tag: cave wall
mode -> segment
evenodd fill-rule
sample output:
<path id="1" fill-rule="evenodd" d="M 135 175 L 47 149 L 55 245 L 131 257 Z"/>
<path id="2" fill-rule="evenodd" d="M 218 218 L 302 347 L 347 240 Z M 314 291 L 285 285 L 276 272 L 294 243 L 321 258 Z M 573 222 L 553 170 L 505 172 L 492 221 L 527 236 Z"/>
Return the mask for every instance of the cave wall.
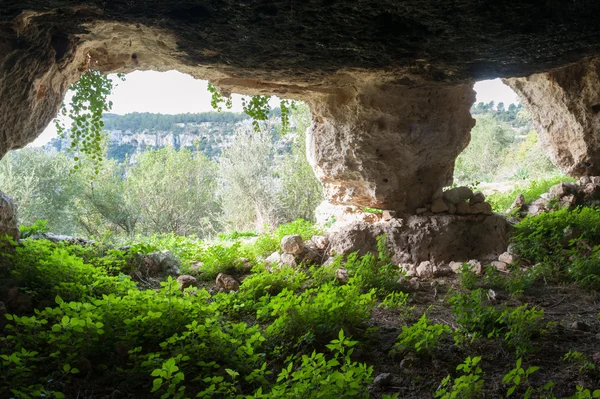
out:
<path id="1" fill-rule="evenodd" d="M 522 78 L 505 79 L 504 82 L 516 92 L 531 114 L 538 127 L 539 137 L 552 161 L 565 173 L 573 177 L 600 175 L 600 58 L 589 58 L 564 67 Z"/>
<path id="2" fill-rule="evenodd" d="M 260 0 L 246 2 L 193 0 L 185 2 L 151 0 L 144 2 L 50 0 L 46 2 L 5 0 L 0 5 L 0 156 L 33 141 L 56 114 L 67 88 L 89 67 L 108 73 L 141 70 L 178 70 L 198 78 L 209 79 L 225 93 L 266 94 L 308 101 L 315 115 L 309 138 L 309 151 L 312 164 L 332 203 L 376 207 L 409 212 L 427 202 L 440 187 L 450 183 L 455 158 L 467 144 L 473 121 L 468 112 L 474 97 L 471 84 L 476 80 L 492 77 L 525 76 L 558 68 L 588 56 L 600 54 L 600 28 L 596 20 L 600 5 L 597 1 L 583 0 L 576 3 L 525 1 L 503 3 L 462 0 L 441 3 L 430 0 L 340 2 L 335 1 L 282 4 Z M 513 80 L 513 86 L 536 108 L 546 96 L 552 105 L 537 115 L 556 148 L 571 148 L 553 156 L 557 163 L 574 175 L 572 164 L 596 164 L 595 123 L 588 106 L 594 106 L 593 87 L 579 112 L 567 93 L 576 93 L 571 81 L 580 72 L 595 79 L 592 65 L 576 67 L 573 71 Z M 566 129 L 556 129 L 557 122 L 550 121 L 551 107 L 559 105 Z M 567 129 L 571 131 L 568 146 L 558 141 Z"/>

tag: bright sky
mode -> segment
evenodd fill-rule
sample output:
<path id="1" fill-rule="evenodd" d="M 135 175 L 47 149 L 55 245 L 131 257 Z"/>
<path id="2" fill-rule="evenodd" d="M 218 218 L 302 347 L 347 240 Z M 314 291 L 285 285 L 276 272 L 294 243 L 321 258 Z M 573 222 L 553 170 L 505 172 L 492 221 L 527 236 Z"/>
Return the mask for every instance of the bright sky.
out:
<path id="1" fill-rule="evenodd" d="M 197 80 L 188 75 L 175 71 L 164 72 L 144 71 L 137 71 L 127 75 L 124 82 L 117 79 L 112 79 L 118 84 L 109 98 L 113 103 L 112 113 L 123 114 L 134 112 L 145 112 L 169 114 L 208 112 L 213 110 L 210 104 L 210 94 L 207 90 L 207 82 L 203 80 Z M 518 99 L 515 93 L 498 79 L 475 83 L 475 88 L 477 95 L 476 102 L 486 102 L 495 101 L 495 103 L 504 102 L 506 106 L 511 103 L 518 103 Z M 43 145 L 56 136 L 56 130 L 52 122 L 31 145 L 36 146 Z M 233 94 L 233 112 L 241 112 L 241 96 Z M 277 99 L 270 106 L 277 106 Z M 69 96 L 65 101 L 69 102 Z"/>

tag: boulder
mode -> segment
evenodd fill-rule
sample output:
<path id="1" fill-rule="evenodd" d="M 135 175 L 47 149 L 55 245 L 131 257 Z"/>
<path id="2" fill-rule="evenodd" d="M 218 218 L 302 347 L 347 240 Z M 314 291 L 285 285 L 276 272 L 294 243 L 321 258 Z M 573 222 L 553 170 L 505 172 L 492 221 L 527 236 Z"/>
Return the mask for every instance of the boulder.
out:
<path id="1" fill-rule="evenodd" d="M 517 262 L 518 258 L 515 254 L 510 253 L 507 251 L 506 251 L 499 256 L 498 260 L 507 264 L 511 264 Z"/>
<path id="2" fill-rule="evenodd" d="M 349 280 L 349 276 L 348 271 L 344 268 L 340 268 L 335 271 L 335 277 L 339 283 L 343 285 L 347 283 Z"/>
<path id="3" fill-rule="evenodd" d="M 449 263 L 449 265 L 450 269 L 455 273 L 457 273 L 462 269 L 463 265 L 466 262 L 455 262 L 453 261 Z"/>
<path id="4" fill-rule="evenodd" d="M 274 252 L 266 258 L 265 261 L 268 265 L 277 265 L 281 264 L 281 254 L 278 252 Z"/>
<path id="5" fill-rule="evenodd" d="M 219 273 L 216 278 L 215 283 L 218 290 L 224 292 L 239 291 L 239 283 L 236 279 L 229 275 L 221 273 Z"/>
<path id="6" fill-rule="evenodd" d="M 321 236 L 317 235 L 312 237 L 310 241 L 312 241 L 317 249 L 321 250 L 325 250 L 329 244 L 329 239 L 325 236 Z"/>
<path id="7" fill-rule="evenodd" d="M 433 277 L 433 266 L 430 261 L 423 261 L 417 266 L 416 271 L 417 276 L 421 278 L 429 278 Z"/>
<path id="8" fill-rule="evenodd" d="M 281 243 L 281 248 L 282 252 L 287 254 L 298 255 L 302 253 L 304 249 L 304 244 L 303 240 L 300 235 L 289 235 L 283 237 Z"/>
<path id="9" fill-rule="evenodd" d="M 289 253 L 283 253 L 281 256 L 281 264 L 287 266 L 292 267 L 296 267 L 297 265 L 296 259 L 294 255 Z"/>
<path id="10" fill-rule="evenodd" d="M 459 191 L 454 188 L 443 192 L 442 198 L 447 202 L 453 203 L 454 204 L 458 204 L 461 199 L 461 197 Z"/>
<path id="11" fill-rule="evenodd" d="M 494 261 L 490 264 L 498 270 L 504 272 L 508 271 L 508 265 L 506 262 L 500 261 Z"/>
<path id="12" fill-rule="evenodd" d="M 460 215 L 467 215 L 471 213 L 470 208 L 470 204 L 463 200 L 461 201 L 459 201 L 457 205 L 456 204 L 457 209 L 456 213 Z"/>
<path id="13" fill-rule="evenodd" d="M 516 196 L 516 197 L 512 204 L 507 211 L 507 213 L 510 213 L 515 210 L 517 211 L 521 211 L 521 210 L 524 206 L 526 202 L 525 196 L 521 193 Z"/>
<path id="14" fill-rule="evenodd" d="M 513 228 L 504 218 L 498 215 L 471 215 L 465 216 L 441 214 L 431 216 L 407 215 L 387 221 L 383 221 L 373 224 L 362 222 L 351 223 L 331 230 L 328 237 L 330 242 L 328 253 L 346 255 L 356 251 L 361 255 L 368 253 L 377 253 L 377 237 L 386 234 L 387 247 L 395 264 L 405 263 L 418 264 L 424 261 L 430 261 L 434 264 L 473 259 L 488 261 L 497 260 L 499 255 L 506 251 Z"/>
<path id="15" fill-rule="evenodd" d="M 383 220 L 388 221 L 396 217 L 396 212 L 392 210 L 384 210 L 382 215 L 383 219 Z"/>
<path id="16" fill-rule="evenodd" d="M 448 206 L 444 200 L 442 199 L 436 199 L 432 204 L 431 208 L 431 212 L 435 213 L 439 213 L 444 212 L 449 210 Z"/>
<path id="17" fill-rule="evenodd" d="M 458 193 L 460 200 L 471 200 L 473 196 L 474 195 L 472 190 L 468 187 L 464 186 L 461 186 L 454 188 Z"/>
<path id="18" fill-rule="evenodd" d="M 466 263 L 470 266 L 470 270 L 475 273 L 477 274 L 481 274 L 483 271 L 482 263 L 475 259 L 471 259 Z"/>
<path id="19" fill-rule="evenodd" d="M 158 251 L 143 255 L 138 255 L 137 262 L 139 271 L 144 275 L 148 277 L 171 276 L 175 277 L 179 275 L 181 264 L 180 260 L 170 251 L 166 250 Z"/>
<path id="20" fill-rule="evenodd" d="M 457 213 L 457 206 L 455 204 L 451 203 L 447 203 L 446 205 L 448 206 L 448 212 L 449 214 L 453 214 Z"/>
<path id="21" fill-rule="evenodd" d="M 476 191 L 470 199 L 470 203 L 472 204 L 481 203 L 485 201 L 485 195 L 480 191 Z"/>
<path id="22" fill-rule="evenodd" d="M 191 286 L 195 286 L 197 283 L 197 279 L 194 277 L 190 275 L 181 275 L 177 278 L 177 282 L 180 284 L 180 290 L 183 291 L 187 288 Z"/>
<path id="23" fill-rule="evenodd" d="M 12 198 L 0 192 L 0 238 L 5 235 L 10 236 L 13 240 L 18 241 L 20 234 L 18 227 L 17 212 L 17 208 Z"/>
<path id="24" fill-rule="evenodd" d="M 479 214 L 492 215 L 493 213 L 491 204 L 490 204 L 486 202 L 478 202 L 480 203 L 475 203 L 470 205 L 470 212 L 473 214 Z"/>

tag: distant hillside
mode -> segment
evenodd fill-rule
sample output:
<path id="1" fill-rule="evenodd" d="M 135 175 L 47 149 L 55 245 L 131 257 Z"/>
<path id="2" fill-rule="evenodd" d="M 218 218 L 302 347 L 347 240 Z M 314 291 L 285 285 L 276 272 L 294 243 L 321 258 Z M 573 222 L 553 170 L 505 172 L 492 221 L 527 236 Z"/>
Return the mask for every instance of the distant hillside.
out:
<path id="1" fill-rule="evenodd" d="M 148 150 L 171 146 L 178 149 L 185 148 L 195 151 L 200 151 L 211 158 L 220 156 L 222 150 L 233 142 L 237 129 L 251 129 L 251 119 L 243 113 L 219 112 L 206 112 L 204 113 L 171 115 L 148 113 L 132 113 L 123 115 L 105 114 L 103 118 L 105 130 L 109 135 L 108 157 L 122 162 L 131 157 Z M 50 151 L 67 151 L 71 142 L 67 139 L 53 138 L 44 148 Z M 280 141 L 280 152 L 286 152 L 290 149 L 287 140 L 279 140 L 274 131 L 274 140 Z M 274 110 L 272 117 L 276 120 L 280 110 Z"/>

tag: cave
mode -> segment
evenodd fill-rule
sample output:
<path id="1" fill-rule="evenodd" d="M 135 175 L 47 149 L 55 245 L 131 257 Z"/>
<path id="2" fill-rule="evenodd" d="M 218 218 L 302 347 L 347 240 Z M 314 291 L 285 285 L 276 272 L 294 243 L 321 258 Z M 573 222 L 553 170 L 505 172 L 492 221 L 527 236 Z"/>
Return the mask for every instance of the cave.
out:
<path id="1" fill-rule="evenodd" d="M 43 3 L 11 0 L 0 5 L 0 158 L 10 150 L 20 148 L 33 141 L 56 115 L 68 87 L 90 68 L 106 73 L 140 70 L 177 70 L 212 82 L 222 93 L 265 94 L 306 101 L 312 109 L 313 121 L 307 140 L 309 159 L 331 205 L 370 207 L 411 214 L 428 203 L 445 187 L 451 185 L 455 158 L 468 145 L 474 121 L 469 112 L 474 100 L 473 83 L 478 80 L 500 77 L 517 92 L 542 128 L 541 135 L 555 164 L 572 176 L 600 174 L 598 63 L 593 57 L 600 53 L 600 33 L 595 16 L 600 4 L 590 0 L 570 4 L 554 1 L 488 2 L 461 0 L 441 4 L 423 0 L 347 3 L 332 1 L 281 4 L 262 0 L 242 3 L 201 1 L 175 2 L 88 1 L 78 2 L 59 0 Z"/>

